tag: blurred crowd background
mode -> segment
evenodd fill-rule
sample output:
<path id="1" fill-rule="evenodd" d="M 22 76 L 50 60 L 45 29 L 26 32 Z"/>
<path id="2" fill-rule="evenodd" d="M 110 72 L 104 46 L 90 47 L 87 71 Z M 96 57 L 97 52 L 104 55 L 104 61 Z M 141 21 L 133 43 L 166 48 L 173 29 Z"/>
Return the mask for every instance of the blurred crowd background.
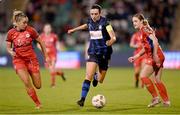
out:
<path id="1" fill-rule="evenodd" d="M 70 35 L 67 34 L 67 30 L 80 25 L 86 23 L 87 19 L 89 16 L 89 11 L 92 5 L 96 3 L 102 6 L 102 15 L 109 19 L 115 31 L 117 39 L 116 43 L 113 46 L 114 51 L 111 62 L 111 66 L 117 67 L 132 66 L 127 60 L 128 57 L 132 55 L 134 49 L 129 47 L 129 44 L 131 37 L 135 31 L 133 27 L 131 19 L 134 14 L 139 13 L 143 13 L 148 20 L 151 26 L 155 31 L 158 39 L 161 46 L 164 51 L 166 59 L 164 65 L 165 68 L 173 68 L 180 69 L 180 14 L 179 0 L 0 0 L 0 66 L 7 67 L 12 67 L 11 57 L 7 54 L 6 49 L 6 39 L 7 31 L 12 28 L 12 24 L 11 20 L 13 11 L 15 9 L 24 11 L 27 15 L 29 19 L 29 24 L 35 28 L 41 34 L 44 24 L 49 23 L 53 26 L 53 30 L 58 36 L 60 45 L 58 45 L 58 49 L 61 51 L 57 53 L 58 58 L 57 65 L 62 68 L 78 68 L 85 65 L 85 46 L 89 38 L 89 34 L 87 30 L 81 31 L 76 32 Z M 41 65 L 43 65 L 43 59 L 41 54 L 38 49 L 34 47 L 40 61 Z"/>
<path id="2" fill-rule="evenodd" d="M 76 32 L 72 35 L 68 35 L 67 32 L 68 29 L 77 26 L 81 24 L 86 23 L 86 20 L 89 16 L 89 9 L 95 2 L 103 7 L 102 15 L 106 16 L 110 20 L 113 27 L 116 33 L 117 38 L 116 45 L 116 50 L 127 49 L 129 44 L 130 39 L 134 31 L 131 20 L 132 17 L 135 13 L 142 12 L 149 21 L 151 26 L 156 30 L 156 34 L 159 40 L 163 47 L 163 48 L 167 49 L 171 42 L 171 36 L 173 28 L 176 18 L 176 10 L 178 7 L 178 0 L 14 0 L 18 3 L 24 6 L 16 8 L 22 10 L 26 13 L 29 18 L 30 25 L 34 26 L 40 34 L 42 31 L 43 25 L 46 23 L 50 23 L 53 27 L 53 31 L 58 34 L 62 47 L 67 50 L 81 49 L 84 44 L 88 39 L 89 35 L 87 31 Z M 1 6 L 0 15 L 0 33 L 6 33 L 11 26 L 10 19 L 12 18 L 7 14 L 6 9 Z M 12 1 L 10 0 L 5 0 L 4 5 L 9 5 L 5 2 Z M 1 0 L 1 5 L 3 2 Z M 10 14 L 12 14 L 12 10 Z"/>

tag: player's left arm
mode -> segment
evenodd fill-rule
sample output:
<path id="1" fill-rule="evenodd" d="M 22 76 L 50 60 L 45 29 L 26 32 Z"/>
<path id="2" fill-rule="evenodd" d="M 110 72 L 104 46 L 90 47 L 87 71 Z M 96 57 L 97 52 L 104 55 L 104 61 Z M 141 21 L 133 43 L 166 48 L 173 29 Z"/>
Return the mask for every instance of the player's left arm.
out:
<path id="1" fill-rule="evenodd" d="M 131 38 L 129 45 L 129 46 L 133 48 L 137 48 L 141 47 L 141 45 L 138 41 L 137 43 L 136 36 L 137 38 L 136 34 L 135 32 Z"/>
<path id="2" fill-rule="evenodd" d="M 107 46 L 111 46 L 116 40 L 115 32 L 114 31 L 111 25 L 109 23 L 107 26 L 106 24 L 106 29 L 110 37 L 110 41 L 109 39 L 106 43 Z"/>
<path id="3" fill-rule="evenodd" d="M 16 56 L 16 54 L 13 50 L 12 45 L 12 43 L 8 41 L 6 41 L 6 47 L 7 51 L 12 57 Z"/>
<path id="4" fill-rule="evenodd" d="M 129 62 L 131 62 L 131 63 L 138 59 L 140 57 L 145 53 L 145 51 L 144 46 L 137 54 L 128 58 Z"/>
<path id="5" fill-rule="evenodd" d="M 149 37 L 153 42 L 153 47 L 154 45 L 153 52 L 153 59 L 155 60 L 156 64 L 159 64 L 159 58 L 157 54 L 159 45 L 157 37 L 156 38 L 155 33 L 153 33 L 149 35 Z"/>
<path id="6" fill-rule="evenodd" d="M 36 40 L 39 44 L 44 56 L 47 63 L 50 63 L 50 61 L 47 54 L 44 42 L 42 40 L 39 36 Z"/>
<path id="7" fill-rule="evenodd" d="M 37 46 L 37 48 L 42 51 L 41 47 L 38 41 Z"/>

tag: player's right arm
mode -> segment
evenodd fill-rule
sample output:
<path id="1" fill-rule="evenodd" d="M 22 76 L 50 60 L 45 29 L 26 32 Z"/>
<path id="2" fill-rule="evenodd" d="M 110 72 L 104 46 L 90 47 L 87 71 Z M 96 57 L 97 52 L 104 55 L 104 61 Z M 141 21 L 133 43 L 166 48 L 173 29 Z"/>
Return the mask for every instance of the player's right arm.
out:
<path id="1" fill-rule="evenodd" d="M 136 35 L 134 33 L 130 41 L 130 42 L 129 46 L 130 44 L 130 47 L 134 48 L 138 48 L 139 46 L 136 42 Z"/>
<path id="2" fill-rule="evenodd" d="M 143 47 L 137 54 L 133 56 L 128 58 L 129 62 L 133 63 L 131 62 L 133 62 L 145 53 L 145 49 Z"/>
<path id="3" fill-rule="evenodd" d="M 72 33 L 76 31 L 83 30 L 88 28 L 88 25 L 86 24 L 82 24 L 84 25 L 81 25 L 72 29 L 68 30 L 68 34 Z"/>
<path id="4" fill-rule="evenodd" d="M 7 34 L 6 45 L 7 52 L 13 57 L 17 55 L 16 54 L 13 50 L 12 45 L 11 32 L 10 30 Z"/>
<path id="5" fill-rule="evenodd" d="M 12 43 L 7 41 L 6 44 L 6 48 L 8 53 L 13 57 L 17 54 L 13 51 L 12 47 Z"/>

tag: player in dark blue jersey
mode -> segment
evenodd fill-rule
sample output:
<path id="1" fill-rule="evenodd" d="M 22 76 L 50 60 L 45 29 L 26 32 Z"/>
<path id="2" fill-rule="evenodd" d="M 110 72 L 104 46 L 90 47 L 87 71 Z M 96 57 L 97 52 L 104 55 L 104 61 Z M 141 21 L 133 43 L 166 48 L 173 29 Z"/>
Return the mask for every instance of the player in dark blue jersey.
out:
<path id="1" fill-rule="evenodd" d="M 72 29 L 68 30 L 68 32 L 69 34 L 76 31 L 86 29 L 88 29 L 90 34 L 90 42 L 88 50 L 88 58 L 86 64 L 86 76 L 82 86 L 81 99 L 76 103 L 80 106 L 84 106 L 85 99 L 88 93 L 92 79 L 93 79 L 93 86 L 96 87 L 98 82 L 102 83 L 105 77 L 108 67 L 109 62 L 111 57 L 112 52 L 112 48 L 111 45 L 116 41 L 116 37 L 114 31 L 112 27 L 109 23 L 106 18 L 101 16 L 101 6 L 100 6 L 96 4 L 92 6 L 90 10 L 90 19 L 88 19 L 87 23 Z M 96 70 L 98 66 L 98 73 L 96 73 Z"/>

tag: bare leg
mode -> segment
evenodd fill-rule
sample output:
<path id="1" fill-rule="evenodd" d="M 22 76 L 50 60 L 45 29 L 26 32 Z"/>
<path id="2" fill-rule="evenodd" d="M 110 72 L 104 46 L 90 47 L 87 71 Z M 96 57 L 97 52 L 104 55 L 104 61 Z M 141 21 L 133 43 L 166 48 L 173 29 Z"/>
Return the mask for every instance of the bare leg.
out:
<path id="1" fill-rule="evenodd" d="M 95 73 L 97 66 L 98 65 L 94 62 L 87 62 L 86 65 L 86 76 L 84 81 L 82 85 L 81 99 L 78 101 L 77 102 L 78 105 L 80 106 L 84 106 L 84 104 L 85 100 L 90 88 L 90 84 L 93 77 Z"/>
<path id="2" fill-rule="evenodd" d="M 157 88 L 162 99 L 165 106 L 170 106 L 170 103 L 168 95 L 167 90 L 164 84 L 161 80 L 162 72 L 162 68 L 160 68 L 157 74 L 154 78 L 155 84 Z"/>
<path id="3" fill-rule="evenodd" d="M 55 86 L 55 82 L 56 78 L 55 79 L 56 75 L 55 66 L 55 61 L 52 61 L 51 65 L 48 66 L 49 71 L 51 76 L 51 87 L 54 87 Z"/>
<path id="4" fill-rule="evenodd" d="M 154 71 L 152 66 L 150 65 L 145 64 L 145 65 L 142 70 L 140 75 L 141 77 L 142 82 L 146 87 L 149 92 L 152 96 L 153 97 L 152 102 L 147 106 L 149 107 L 153 107 L 160 103 L 160 101 L 157 93 L 153 83 L 151 79 L 147 78 L 152 75 Z"/>
<path id="5" fill-rule="evenodd" d="M 107 72 L 107 70 L 105 70 L 99 69 L 98 76 L 98 82 L 103 83 L 105 77 Z"/>
<path id="6" fill-rule="evenodd" d="M 55 68 L 56 74 L 61 76 L 62 80 L 65 81 L 66 81 L 66 79 L 64 75 L 64 72 L 59 68 Z"/>
<path id="7" fill-rule="evenodd" d="M 134 68 L 135 74 L 134 72 L 135 83 L 135 87 L 138 88 L 139 86 L 139 76 L 141 67 L 136 67 Z"/>
<path id="8" fill-rule="evenodd" d="M 37 105 L 35 106 L 39 108 L 40 106 L 41 105 L 39 100 L 36 94 L 36 92 L 31 83 L 30 79 L 29 74 L 26 68 L 25 69 L 21 69 L 17 70 L 17 74 L 18 74 L 20 78 L 23 82 L 26 88 L 28 94 L 32 99 L 35 103 Z"/>
<path id="9" fill-rule="evenodd" d="M 92 79 L 96 71 L 97 65 L 95 62 L 87 62 L 86 65 L 86 78 L 84 79 L 91 81 L 92 81 Z"/>
<path id="10" fill-rule="evenodd" d="M 37 73 L 31 73 L 31 76 L 34 86 L 38 89 L 42 88 L 41 87 L 41 77 L 39 72 Z"/>

